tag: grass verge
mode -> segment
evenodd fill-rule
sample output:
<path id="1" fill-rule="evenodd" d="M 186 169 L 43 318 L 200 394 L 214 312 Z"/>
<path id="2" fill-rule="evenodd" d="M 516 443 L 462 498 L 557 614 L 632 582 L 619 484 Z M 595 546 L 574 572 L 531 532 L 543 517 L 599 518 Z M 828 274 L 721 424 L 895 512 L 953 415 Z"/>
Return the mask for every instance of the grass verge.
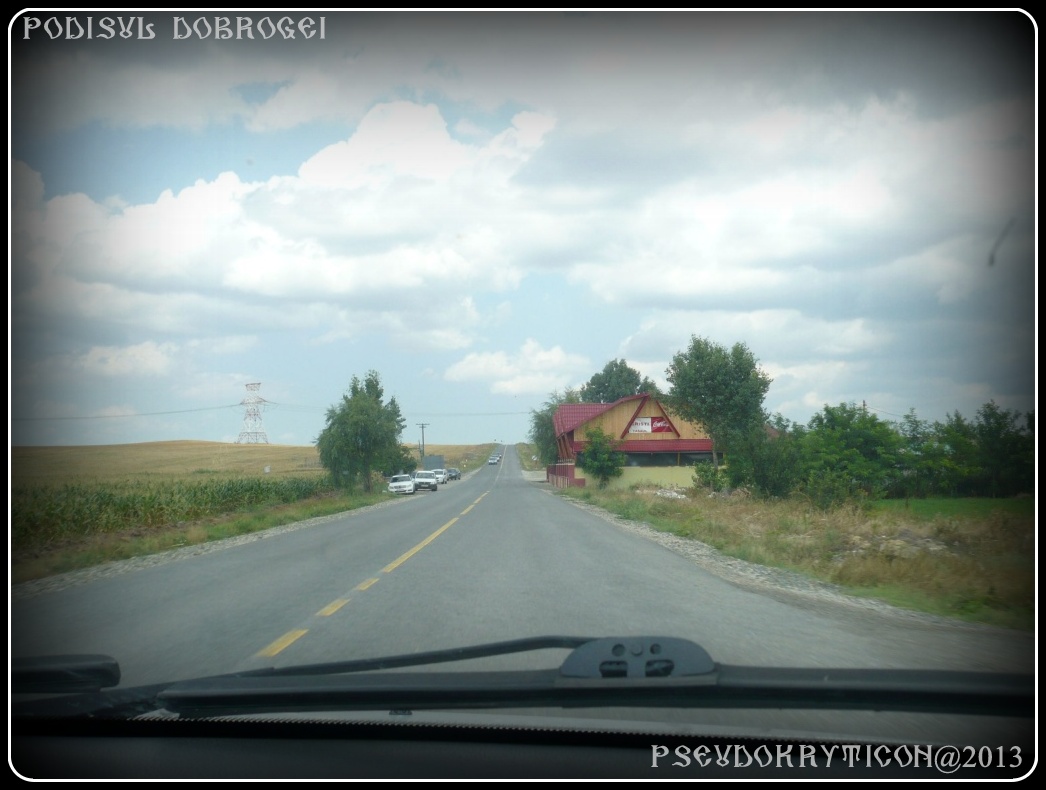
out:
<path id="1" fill-rule="evenodd" d="M 65 539 L 57 543 L 25 549 L 12 554 L 12 583 L 18 583 L 94 566 L 107 562 L 131 558 L 252 533 L 291 523 L 351 510 L 388 500 L 389 496 L 386 492 L 364 493 L 337 492 L 292 503 L 273 506 L 261 506 L 237 512 L 213 516 L 204 519 L 90 534 Z"/>
<path id="2" fill-rule="evenodd" d="M 563 488 L 559 493 L 582 500 L 627 519 L 647 523 L 656 529 L 702 541 L 731 557 L 790 570 L 843 587 L 854 595 L 872 597 L 900 607 L 975 622 L 1031 630 L 1035 621 L 1035 516 L 1033 499 L 1001 500 L 924 500 L 914 503 L 881 502 L 869 508 L 848 507 L 826 512 L 799 500 L 767 502 L 744 498 L 709 498 L 692 490 L 686 498 L 667 498 L 653 489 L 604 490 Z"/>

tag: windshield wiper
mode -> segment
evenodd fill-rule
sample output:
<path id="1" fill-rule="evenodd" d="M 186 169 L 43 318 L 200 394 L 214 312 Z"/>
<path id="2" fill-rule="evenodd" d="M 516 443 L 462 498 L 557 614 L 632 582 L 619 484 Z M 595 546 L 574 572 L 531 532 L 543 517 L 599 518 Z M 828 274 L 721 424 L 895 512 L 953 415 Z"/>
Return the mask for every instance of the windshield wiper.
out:
<path id="1" fill-rule="evenodd" d="M 1034 715 L 1034 678 L 1027 675 L 927 670 L 788 668 L 725 665 L 716 663 L 703 648 L 687 640 L 661 637 L 617 637 L 596 639 L 553 636 L 375 659 L 259 670 L 85 696 L 77 706 L 79 715 L 117 715 L 120 708 L 137 713 L 147 703 L 187 718 L 261 713 L 345 710 L 438 709 L 552 707 L 777 708 L 870 710 L 1030 717 Z M 498 671 L 374 672 L 548 649 L 572 649 L 561 665 L 555 669 Z M 22 709 L 39 715 L 43 707 Z M 105 704 L 90 710 L 101 699 Z"/>
<path id="2" fill-rule="evenodd" d="M 549 649 L 575 649 L 596 640 L 592 637 L 550 636 L 540 636 L 479 645 L 369 659 L 364 659 L 277 668 L 267 668 L 236 673 L 237 677 L 274 676 L 296 676 L 344 674 L 416 666 L 424 666 Z"/>
<path id="3" fill-rule="evenodd" d="M 121 677 L 119 666 L 116 659 L 98 653 L 24 658 L 13 658 L 11 665 L 12 693 L 60 693 L 93 692 L 118 685 Z"/>

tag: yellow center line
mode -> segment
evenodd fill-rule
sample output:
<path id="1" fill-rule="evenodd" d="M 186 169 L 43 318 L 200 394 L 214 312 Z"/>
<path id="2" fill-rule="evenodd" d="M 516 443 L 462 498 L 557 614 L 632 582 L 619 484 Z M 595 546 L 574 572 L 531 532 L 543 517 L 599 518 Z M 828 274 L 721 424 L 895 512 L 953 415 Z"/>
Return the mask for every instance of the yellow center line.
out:
<path id="1" fill-rule="evenodd" d="M 455 517 L 449 521 L 421 542 L 382 569 L 384 573 L 389 573 L 405 562 L 415 554 L 434 540 L 457 521 L 459 517 Z"/>
<path id="2" fill-rule="evenodd" d="M 274 656 L 307 633 L 307 629 L 291 631 L 281 637 L 259 652 L 257 656 L 261 656 L 270 657 Z"/>
<path id="3" fill-rule="evenodd" d="M 458 517 L 454 517 L 422 541 L 388 565 L 383 569 L 383 573 L 389 573 L 401 565 L 434 540 L 451 526 L 458 521 Z M 272 657 L 303 636 L 307 633 L 307 629 L 302 629 L 289 632 L 259 652 L 257 656 Z M 328 616 L 332 615 L 346 605 L 350 599 L 345 598 L 335 600 L 319 611 L 316 616 Z M 378 582 L 380 578 L 371 578 L 359 584 L 355 589 L 360 592 L 366 590 Z M 460 515 L 467 513 L 486 496 L 485 492 L 463 511 Z"/>
<path id="4" fill-rule="evenodd" d="M 318 612 L 316 616 L 329 616 L 333 614 L 349 602 L 349 599 L 336 599 Z"/>
<path id="5" fill-rule="evenodd" d="M 464 515 L 468 513 L 474 507 L 490 492 L 485 492 L 471 504 L 463 510 L 460 515 Z"/>

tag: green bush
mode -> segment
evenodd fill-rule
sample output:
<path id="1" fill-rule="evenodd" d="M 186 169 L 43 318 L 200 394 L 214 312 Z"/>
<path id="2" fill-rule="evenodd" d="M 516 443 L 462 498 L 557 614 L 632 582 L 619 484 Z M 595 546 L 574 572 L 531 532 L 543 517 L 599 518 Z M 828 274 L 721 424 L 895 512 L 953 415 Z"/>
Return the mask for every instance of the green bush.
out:
<path id="1" fill-rule="evenodd" d="M 695 464 L 693 480 L 695 487 L 703 487 L 708 489 L 713 492 L 723 491 L 727 487 L 728 479 L 725 467 L 717 467 L 710 461 L 700 461 Z"/>
<path id="2" fill-rule="evenodd" d="M 819 509 L 827 511 L 849 505 L 867 505 L 869 498 L 867 492 L 844 470 L 818 470 L 809 474 L 801 489 L 812 504 Z"/>
<path id="3" fill-rule="evenodd" d="M 584 449 L 579 455 L 576 462 L 579 468 L 596 477 L 599 489 L 605 489 L 611 478 L 622 476 L 625 459 L 625 455 L 615 449 L 619 443 L 614 441 L 599 428 L 588 430 L 586 437 L 586 443 Z"/>

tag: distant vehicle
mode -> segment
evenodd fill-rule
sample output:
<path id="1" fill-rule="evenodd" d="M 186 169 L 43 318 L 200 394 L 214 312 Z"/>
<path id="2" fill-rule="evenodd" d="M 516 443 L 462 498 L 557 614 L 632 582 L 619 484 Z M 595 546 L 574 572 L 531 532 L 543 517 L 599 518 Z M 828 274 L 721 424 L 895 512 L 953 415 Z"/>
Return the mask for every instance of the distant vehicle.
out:
<path id="1" fill-rule="evenodd" d="M 495 456 L 491 456 L 488 460 L 488 465 L 496 464 L 499 463 L 499 458 Z"/>
<path id="2" fill-rule="evenodd" d="M 448 468 L 447 471 L 449 480 L 461 480 L 461 471 L 457 468 Z"/>
<path id="3" fill-rule="evenodd" d="M 435 474 L 435 475 L 439 484 L 446 484 L 448 477 L 446 469 L 435 469 L 431 471 Z"/>
<path id="4" fill-rule="evenodd" d="M 434 491 L 438 491 L 438 481 L 436 475 L 431 471 L 416 471 L 414 477 L 414 483 L 417 490 L 426 489 Z"/>
<path id="5" fill-rule="evenodd" d="M 388 487 L 389 492 L 395 494 L 413 494 L 417 491 L 414 479 L 408 474 L 403 474 L 399 475 L 394 475 L 390 480 Z"/>
<path id="6" fill-rule="evenodd" d="M 445 457 L 441 454 L 436 454 L 432 455 L 425 455 L 421 460 L 421 462 L 418 468 L 428 470 L 442 469 L 446 468 Z"/>

